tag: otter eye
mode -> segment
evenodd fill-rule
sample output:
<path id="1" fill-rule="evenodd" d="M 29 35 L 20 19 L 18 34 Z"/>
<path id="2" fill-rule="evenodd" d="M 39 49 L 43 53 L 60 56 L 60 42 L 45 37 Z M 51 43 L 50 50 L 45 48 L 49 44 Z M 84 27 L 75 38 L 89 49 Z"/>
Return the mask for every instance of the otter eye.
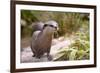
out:
<path id="1" fill-rule="evenodd" d="M 45 24 L 44 27 L 48 26 L 49 25 Z"/>
<path id="2" fill-rule="evenodd" d="M 54 28 L 56 29 L 58 28 L 52 25 L 49 25 L 49 26 Z"/>
<path id="3" fill-rule="evenodd" d="M 55 27 L 53 25 L 49 25 L 51 27 Z"/>
<path id="4" fill-rule="evenodd" d="M 49 25 L 45 24 L 43 27 L 43 29 Z"/>

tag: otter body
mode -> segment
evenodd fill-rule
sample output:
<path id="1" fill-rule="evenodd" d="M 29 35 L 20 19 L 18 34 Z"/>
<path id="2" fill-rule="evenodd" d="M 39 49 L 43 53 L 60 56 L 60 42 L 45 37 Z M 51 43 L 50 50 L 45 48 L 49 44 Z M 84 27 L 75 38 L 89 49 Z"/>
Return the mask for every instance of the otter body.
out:
<path id="1" fill-rule="evenodd" d="M 51 56 L 49 55 L 52 41 L 54 32 L 56 29 L 54 29 L 58 26 L 54 26 L 53 28 L 53 24 L 49 24 L 51 23 L 45 25 L 44 23 L 43 30 L 41 31 L 35 31 L 32 36 L 31 47 L 31 49 L 34 55 L 34 57 L 39 58 L 40 58 L 45 54 L 43 53 L 47 53 L 47 57 Z"/>

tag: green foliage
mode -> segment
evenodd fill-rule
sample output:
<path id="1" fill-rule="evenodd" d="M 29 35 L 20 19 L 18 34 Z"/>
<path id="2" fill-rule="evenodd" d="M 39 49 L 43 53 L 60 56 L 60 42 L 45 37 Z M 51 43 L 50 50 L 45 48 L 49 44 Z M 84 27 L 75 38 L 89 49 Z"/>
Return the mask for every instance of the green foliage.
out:
<path id="1" fill-rule="evenodd" d="M 71 60 L 75 59 L 76 53 L 78 51 L 72 48 L 68 49 L 69 48 L 64 48 L 60 50 L 59 51 L 54 59 L 54 61 L 58 61 Z"/>
<path id="2" fill-rule="evenodd" d="M 26 26 L 21 26 L 21 38 L 28 37 L 30 37 L 32 33 L 32 29 L 30 27 Z"/>
<path id="3" fill-rule="evenodd" d="M 89 36 L 88 32 L 82 33 L 83 32 L 78 32 L 76 35 L 78 36 L 76 37 L 74 42 L 70 45 L 69 44 L 68 48 L 62 48 L 62 49 L 58 51 L 57 56 L 58 57 L 55 57 L 54 61 L 58 61 L 59 59 L 59 61 L 66 60 L 80 60 L 89 59 L 90 54 L 89 56 L 90 50 L 90 45 L 89 40 Z"/>
<path id="4" fill-rule="evenodd" d="M 31 11 L 27 10 L 21 10 L 21 19 L 22 19 L 26 21 L 26 25 L 30 25 L 32 22 L 37 21 L 37 17 L 34 16 Z"/>

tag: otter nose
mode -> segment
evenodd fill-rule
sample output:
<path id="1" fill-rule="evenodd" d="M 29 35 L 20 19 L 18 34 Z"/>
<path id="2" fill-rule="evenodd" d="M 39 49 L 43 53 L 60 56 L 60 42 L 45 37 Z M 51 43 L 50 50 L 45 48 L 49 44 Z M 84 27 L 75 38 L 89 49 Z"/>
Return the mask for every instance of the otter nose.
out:
<path id="1" fill-rule="evenodd" d="M 58 32 L 59 28 L 57 27 L 54 27 Z"/>

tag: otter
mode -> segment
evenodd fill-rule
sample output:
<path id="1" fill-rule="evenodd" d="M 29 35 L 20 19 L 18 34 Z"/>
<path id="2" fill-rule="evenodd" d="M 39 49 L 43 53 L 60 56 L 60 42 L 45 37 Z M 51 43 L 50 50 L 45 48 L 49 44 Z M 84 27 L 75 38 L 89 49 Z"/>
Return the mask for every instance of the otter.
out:
<path id="1" fill-rule="evenodd" d="M 33 57 L 39 58 L 39 59 L 45 54 L 43 53 L 47 53 L 47 57 L 49 61 L 51 56 L 50 55 L 50 50 L 53 37 L 54 32 L 58 30 L 58 23 L 55 21 L 46 21 L 48 22 L 44 23 L 42 30 L 38 30 L 34 32 L 33 33 L 31 43 L 31 49 L 33 53 Z"/>

